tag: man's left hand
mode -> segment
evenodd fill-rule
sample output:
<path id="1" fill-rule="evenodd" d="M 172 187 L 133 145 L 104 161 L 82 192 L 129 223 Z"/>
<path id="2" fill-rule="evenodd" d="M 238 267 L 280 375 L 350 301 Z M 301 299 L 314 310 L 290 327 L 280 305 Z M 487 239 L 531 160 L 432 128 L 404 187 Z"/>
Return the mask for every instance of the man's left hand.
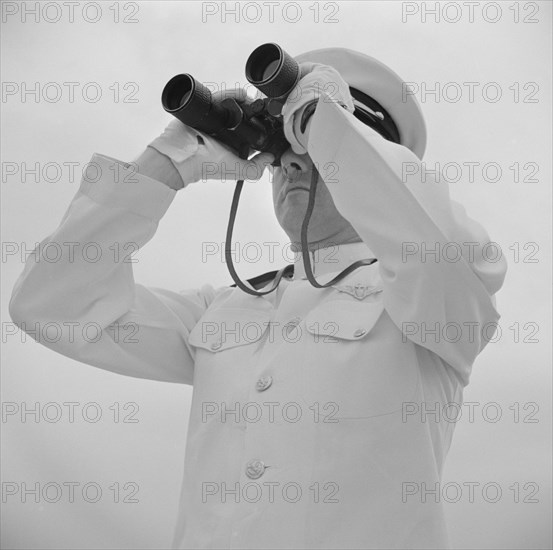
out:
<path id="1" fill-rule="evenodd" d="M 307 106 L 323 97 L 323 101 L 336 102 L 353 114 L 354 108 L 353 100 L 348 85 L 337 70 L 330 66 L 316 63 L 305 62 L 300 64 L 300 79 L 297 85 L 290 93 L 282 109 L 284 133 L 294 152 L 299 155 L 307 153 L 307 132 L 303 133 L 300 129 L 302 114 Z"/>

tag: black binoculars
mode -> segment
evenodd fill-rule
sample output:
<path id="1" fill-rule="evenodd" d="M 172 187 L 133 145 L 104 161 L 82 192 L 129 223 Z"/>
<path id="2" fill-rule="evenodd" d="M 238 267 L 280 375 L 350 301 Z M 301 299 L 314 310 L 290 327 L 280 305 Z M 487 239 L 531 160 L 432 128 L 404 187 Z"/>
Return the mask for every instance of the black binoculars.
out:
<path id="1" fill-rule="evenodd" d="M 282 106 L 300 78 L 299 64 L 276 43 L 268 43 L 260 46 L 253 51 L 247 60 L 245 70 L 247 80 L 267 97 L 254 100 L 252 103 L 238 103 L 234 98 L 214 99 L 210 90 L 188 74 L 180 74 L 173 77 L 166 85 L 162 93 L 162 105 L 165 110 L 188 126 L 212 136 L 232 149 L 241 158 L 246 159 L 255 151 L 272 153 L 275 157 L 274 166 L 280 165 L 280 157 L 290 147 L 284 135 L 281 112 Z"/>

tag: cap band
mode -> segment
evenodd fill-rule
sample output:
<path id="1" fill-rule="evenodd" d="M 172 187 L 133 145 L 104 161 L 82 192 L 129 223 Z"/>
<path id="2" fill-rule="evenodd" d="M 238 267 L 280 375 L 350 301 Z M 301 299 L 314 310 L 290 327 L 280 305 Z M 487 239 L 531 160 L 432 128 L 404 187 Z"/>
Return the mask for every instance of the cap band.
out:
<path id="1" fill-rule="evenodd" d="M 387 111 L 374 99 L 353 87 L 349 88 L 354 101 L 355 110 L 353 114 L 359 120 L 373 129 L 386 139 L 395 143 L 401 143 L 399 131 L 395 123 Z"/>

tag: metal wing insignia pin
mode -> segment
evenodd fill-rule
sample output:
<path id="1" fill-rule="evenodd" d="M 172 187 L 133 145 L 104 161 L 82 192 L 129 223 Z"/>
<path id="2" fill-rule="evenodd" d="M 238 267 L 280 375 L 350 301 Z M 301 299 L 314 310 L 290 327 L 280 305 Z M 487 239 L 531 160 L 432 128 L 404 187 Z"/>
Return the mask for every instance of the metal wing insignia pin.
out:
<path id="1" fill-rule="evenodd" d="M 343 292 L 348 294 L 359 300 L 364 300 L 368 295 L 376 294 L 382 292 L 383 288 L 379 285 L 375 286 L 368 285 L 360 283 L 357 283 L 353 285 L 334 285 L 332 286 L 340 292 Z"/>

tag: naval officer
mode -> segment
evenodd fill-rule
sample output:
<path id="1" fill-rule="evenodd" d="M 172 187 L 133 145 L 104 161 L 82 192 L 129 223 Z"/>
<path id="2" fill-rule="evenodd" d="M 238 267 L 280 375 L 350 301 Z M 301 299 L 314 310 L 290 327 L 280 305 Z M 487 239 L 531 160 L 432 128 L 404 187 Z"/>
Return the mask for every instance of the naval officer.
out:
<path id="1" fill-rule="evenodd" d="M 77 360 L 121 375 L 194 385 L 181 495 L 174 541 L 175 548 L 447 548 L 448 542 L 441 499 L 436 492 L 455 425 L 441 416 L 427 418 L 405 412 L 460 404 L 475 360 L 493 334 L 487 329 L 499 320 L 494 295 L 502 285 L 506 268 L 504 258 L 490 260 L 484 252 L 491 242 L 486 230 L 449 197 L 447 184 L 405 167 L 420 168 L 427 136 L 421 108 L 392 69 L 365 54 L 341 48 L 329 48 L 298 55 L 302 77 L 283 108 L 284 130 L 291 147 L 272 171 L 274 214 L 296 248 L 293 276 L 283 277 L 276 291 L 259 297 L 235 287 L 214 288 L 210 284 L 180 292 L 145 287 L 134 282 L 132 266 L 124 255 L 115 263 L 106 253 L 95 264 L 69 255 L 54 263 L 29 259 L 13 291 L 9 312 L 22 330 L 49 322 L 99 323 L 102 335 L 90 343 L 78 331 L 47 346 Z M 96 242 L 106 251 L 114 241 L 147 245 L 178 190 L 200 180 L 206 163 L 220 167 L 210 177 L 228 180 L 227 167 L 260 176 L 273 159 L 267 152 L 243 161 L 213 139 L 174 121 L 137 159 L 138 174 L 127 163 L 99 154 L 92 156 L 102 177 L 83 180 L 58 228 L 36 248 L 39 258 L 48 243 Z M 317 193 L 309 229 L 308 251 L 298 246 L 313 173 L 318 173 Z M 317 288 L 307 279 L 304 253 L 321 285 L 358 260 L 371 260 L 327 288 Z M 420 253 L 422 249 L 448 250 L 452 247 L 462 253 L 453 261 Z M 136 326 L 136 338 L 120 338 L 120 327 Z M 258 289 L 272 282 L 263 278 L 245 284 Z M 244 93 L 236 92 L 238 100 L 247 101 Z"/>

